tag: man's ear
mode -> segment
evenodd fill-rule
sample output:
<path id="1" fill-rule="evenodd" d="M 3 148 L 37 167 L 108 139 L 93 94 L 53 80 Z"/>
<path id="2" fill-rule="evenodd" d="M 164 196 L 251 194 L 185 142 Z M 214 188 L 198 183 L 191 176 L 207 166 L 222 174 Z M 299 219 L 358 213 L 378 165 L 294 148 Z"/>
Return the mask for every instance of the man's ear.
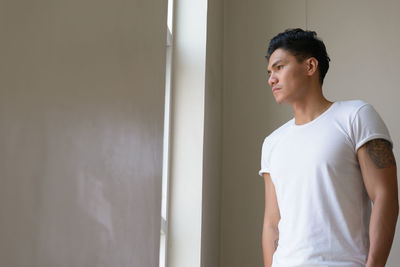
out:
<path id="1" fill-rule="evenodd" d="M 307 74 L 310 76 L 317 72 L 318 68 L 318 60 L 316 58 L 312 57 L 305 59 L 306 69 Z"/>

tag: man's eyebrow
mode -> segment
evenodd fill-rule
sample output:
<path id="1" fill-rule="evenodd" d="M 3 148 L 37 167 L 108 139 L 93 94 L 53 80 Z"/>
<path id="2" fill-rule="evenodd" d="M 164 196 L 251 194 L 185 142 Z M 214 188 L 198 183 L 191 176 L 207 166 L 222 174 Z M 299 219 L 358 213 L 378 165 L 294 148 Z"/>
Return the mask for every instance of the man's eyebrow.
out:
<path id="1" fill-rule="evenodd" d="M 283 61 L 280 59 L 276 61 L 272 64 L 271 68 L 275 67 L 275 66 L 281 62 Z"/>

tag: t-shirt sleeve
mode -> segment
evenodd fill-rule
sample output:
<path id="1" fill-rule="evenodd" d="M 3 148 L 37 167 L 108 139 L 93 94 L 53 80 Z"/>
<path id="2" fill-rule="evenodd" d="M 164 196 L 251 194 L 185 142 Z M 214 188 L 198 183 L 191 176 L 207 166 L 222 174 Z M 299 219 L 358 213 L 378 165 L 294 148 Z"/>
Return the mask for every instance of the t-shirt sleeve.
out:
<path id="1" fill-rule="evenodd" d="M 268 137 L 266 137 L 264 141 L 262 146 L 261 157 L 261 168 L 259 171 L 259 175 L 263 177 L 263 173 L 269 173 L 270 171 L 270 138 Z"/>
<path id="2" fill-rule="evenodd" d="M 353 120 L 352 125 L 352 131 L 354 146 L 356 152 L 361 146 L 371 140 L 376 139 L 384 139 L 388 141 L 393 144 L 387 128 L 384 122 L 372 105 L 366 104 L 359 108 Z"/>

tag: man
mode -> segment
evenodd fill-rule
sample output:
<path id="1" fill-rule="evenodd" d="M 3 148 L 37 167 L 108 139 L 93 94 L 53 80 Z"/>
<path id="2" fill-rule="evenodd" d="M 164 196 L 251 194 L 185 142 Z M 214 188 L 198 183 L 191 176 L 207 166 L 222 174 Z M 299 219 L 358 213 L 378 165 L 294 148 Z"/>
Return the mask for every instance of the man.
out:
<path id="1" fill-rule="evenodd" d="M 371 105 L 359 100 L 330 102 L 323 96 L 322 86 L 325 75 L 329 67 L 329 60 L 324 43 L 317 37 L 315 32 L 292 29 L 279 34 L 271 40 L 267 53 L 269 77 L 268 81 L 277 103 L 291 105 L 295 117 L 265 138 L 262 148 L 261 169 L 259 173 L 265 179 L 265 211 L 262 238 L 264 265 L 276 267 L 321 267 L 331 266 L 354 267 L 384 267 L 392 245 L 399 210 L 396 167 L 391 138 L 383 121 Z"/>

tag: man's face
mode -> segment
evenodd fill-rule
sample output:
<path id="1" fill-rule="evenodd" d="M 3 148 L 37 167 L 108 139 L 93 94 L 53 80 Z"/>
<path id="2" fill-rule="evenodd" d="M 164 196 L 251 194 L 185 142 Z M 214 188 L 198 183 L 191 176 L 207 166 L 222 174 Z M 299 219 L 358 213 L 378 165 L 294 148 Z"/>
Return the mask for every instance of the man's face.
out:
<path id="1" fill-rule="evenodd" d="M 269 60 L 268 68 L 269 77 L 268 82 L 272 89 L 273 94 L 277 103 L 285 103 L 289 104 L 302 98 L 307 88 L 307 74 L 305 61 L 300 62 L 289 52 L 283 49 L 279 48 L 272 53 Z"/>

